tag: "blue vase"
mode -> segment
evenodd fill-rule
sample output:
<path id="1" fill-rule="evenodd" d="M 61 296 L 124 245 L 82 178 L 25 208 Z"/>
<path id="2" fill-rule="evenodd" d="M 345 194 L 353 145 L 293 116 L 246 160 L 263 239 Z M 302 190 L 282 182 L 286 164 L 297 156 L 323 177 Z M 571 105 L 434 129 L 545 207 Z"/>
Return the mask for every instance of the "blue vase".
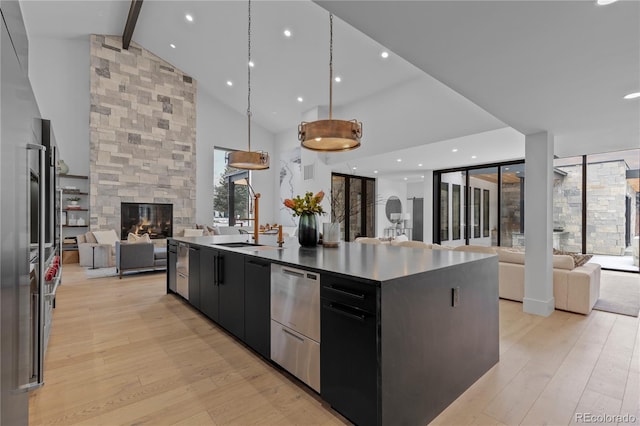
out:
<path id="1" fill-rule="evenodd" d="M 317 218 L 315 214 L 309 213 L 303 213 L 300 217 L 298 228 L 298 240 L 300 245 L 304 247 L 312 247 L 317 245 L 319 238 L 319 230 L 317 224 Z"/>

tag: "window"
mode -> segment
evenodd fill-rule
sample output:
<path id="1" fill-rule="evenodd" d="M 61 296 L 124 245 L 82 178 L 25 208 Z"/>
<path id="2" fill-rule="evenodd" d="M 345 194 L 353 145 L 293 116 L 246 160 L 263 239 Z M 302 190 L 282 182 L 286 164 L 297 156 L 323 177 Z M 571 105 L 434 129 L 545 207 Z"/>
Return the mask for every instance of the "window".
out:
<path id="1" fill-rule="evenodd" d="M 483 237 L 489 237 L 490 235 L 489 229 L 490 219 L 490 191 L 486 189 L 483 192 L 483 198 L 482 202 L 483 208 L 483 216 L 482 221 Z"/>
<path id="2" fill-rule="evenodd" d="M 480 217 L 481 195 L 481 188 L 473 188 L 473 238 L 480 238 Z"/>
<path id="3" fill-rule="evenodd" d="M 370 178 L 339 174 L 333 173 L 332 177 L 331 200 L 331 220 L 341 224 L 341 237 L 346 241 L 352 241 L 356 238 L 362 236 L 375 236 L 375 180 Z"/>
<path id="4" fill-rule="evenodd" d="M 249 179 L 249 171 L 241 170 L 226 165 L 225 157 L 230 150 L 216 147 L 214 150 L 214 188 L 213 211 L 214 212 L 213 223 L 225 226 L 252 226 L 250 214 L 252 210 L 250 204 L 249 193 L 246 186 L 234 184 L 241 179 Z"/>
<path id="5" fill-rule="evenodd" d="M 445 241 L 449 240 L 449 184 L 446 182 L 442 182 L 440 185 L 440 240 Z"/>

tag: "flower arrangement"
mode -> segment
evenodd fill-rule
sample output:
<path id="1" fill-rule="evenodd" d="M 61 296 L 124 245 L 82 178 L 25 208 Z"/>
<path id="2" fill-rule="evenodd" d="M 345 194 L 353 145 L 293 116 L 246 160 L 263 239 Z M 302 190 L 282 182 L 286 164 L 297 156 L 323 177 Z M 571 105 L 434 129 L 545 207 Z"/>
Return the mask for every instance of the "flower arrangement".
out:
<path id="1" fill-rule="evenodd" d="M 295 217 L 304 214 L 325 214 L 325 213 L 320 203 L 321 203 L 325 195 L 323 191 L 321 191 L 314 195 L 312 192 L 306 192 L 304 198 L 297 196 L 292 199 L 285 199 L 283 204 L 287 207 L 293 210 L 293 216 Z"/>

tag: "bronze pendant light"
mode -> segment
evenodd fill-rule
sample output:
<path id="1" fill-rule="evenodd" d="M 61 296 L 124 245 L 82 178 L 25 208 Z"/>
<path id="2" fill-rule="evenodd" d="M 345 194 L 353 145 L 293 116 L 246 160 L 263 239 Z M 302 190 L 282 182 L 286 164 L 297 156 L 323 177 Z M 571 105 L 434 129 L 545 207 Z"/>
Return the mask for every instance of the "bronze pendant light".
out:
<path id="1" fill-rule="evenodd" d="M 325 152 L 334 152 L 349 151 L 357 148 L 361 145 L 360 141 L 362 134 L 362 123 L 354 119 L 349 121 L 343 120 L 336 120 L 332 118 L 332 94 L 333 72 L 333 14 L 330 13 L 330 50 L 329 73 L 329 120 L 318 120 L 311 122 L 302 122 L 298 128 L 298 137 L 303 147 L 311 150 Z"/>
<path id="2" fill-rule="evenodd" d="M 269 153 L 261 151 L 251 151 L 251 65 L 251 0 L 248 0 L 248 59 L 247 63 L 248 75 L 247 117 L 248 131 L 248 151 L 229 151 L 226 156 L 226 161 L 228 165 L 239 169 L 254 170 L 261 170 L 268 169 L 270 165 Z"/>

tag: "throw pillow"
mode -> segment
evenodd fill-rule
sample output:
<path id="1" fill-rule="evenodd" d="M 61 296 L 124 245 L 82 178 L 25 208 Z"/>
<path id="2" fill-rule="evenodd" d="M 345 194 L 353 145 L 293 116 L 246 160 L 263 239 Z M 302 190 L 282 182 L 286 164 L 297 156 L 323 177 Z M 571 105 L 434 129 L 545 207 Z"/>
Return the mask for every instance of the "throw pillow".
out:
<path id="1" fill-rule="evenodd" d="M 115 246 L 116 241 L 119 241 L 119 239 L 115 231 L 116 230 L 110 230 L 106 231 L 94 231 L 93 234 L 98 244 L 109 244 L 107 245 Z"/>
<path id="2" fill-rule="evenodd" d="M 203 230 L 201 229 L 184 229 L 184 237 L 192 237 L 203 236 Z"/>
<path id="3" fill-rule="evenodd" d="M 140 236 L 129 232 L 128 236 L 128 240 L 127 238 L 128 243 L 150 243 L 152 242 L 150 238 L 149 234 L 146 233 Z"/>
<path id="4" fill-rule="evenodd" d="M 553 250 L 553 254 L 556 255 L 568 255 L 570 256 L 574 259 L 575 267 L 583 266 L 585 264 L 594 256 L 590 254 L 584 254 L 572 252 L 568 252 L 560 250 L 558 250 L 554 248 Z"/>
<path id="5" fill-rule="evenodd" d="M 94 233 L 89 231 L 85 235 L 85 241 L 88 243 L 97 243 L 96 236 L 95 238 Z"/>

